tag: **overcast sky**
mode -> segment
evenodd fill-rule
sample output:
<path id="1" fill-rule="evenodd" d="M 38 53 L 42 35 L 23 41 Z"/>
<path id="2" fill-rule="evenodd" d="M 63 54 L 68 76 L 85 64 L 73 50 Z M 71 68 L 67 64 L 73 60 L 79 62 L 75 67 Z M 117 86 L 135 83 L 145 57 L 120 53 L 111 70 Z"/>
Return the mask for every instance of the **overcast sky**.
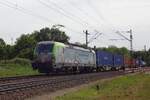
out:
<path id="1" fill-rule="evenodd" d="M 95 45 L 101 47 L 105 47 L 110 45 L 114 45 L 120 47 L 124 46 L 129 48 L 129 42 L 125 40 L 115 41 L 110 41 L 110 39 L 124 39 L 118 35 L 114 32 L 119 31 L 127 31 L 131 29 L 133 30 L 134 44 L 134 50 L 142 50 L 145 44 L 149 49 L 150 47 L 150 1 L 148 0 L 0 0 L 0 38 L 3 38 L 7 43 L 11 43 L 11 38 L 13 38 L 13 42 L 17 38 L 22 34 L 32 33 L 34 30 L 38 30 L 44 27 L 50 27 L 55 24 L 60 24 L 65 25 L 65 28 L 61 28 L 71 37 L 71 42 L 78 42 L 85 43 L 85 35 L 82 31 L 88 29 L 90 34 L 89 38 L 96 34 L 95 30 L 103 34 L 98 38 L 90 43 L 90 47 Z M 121 33 L 128 37 L 129 37 L 129 33 Z"/>

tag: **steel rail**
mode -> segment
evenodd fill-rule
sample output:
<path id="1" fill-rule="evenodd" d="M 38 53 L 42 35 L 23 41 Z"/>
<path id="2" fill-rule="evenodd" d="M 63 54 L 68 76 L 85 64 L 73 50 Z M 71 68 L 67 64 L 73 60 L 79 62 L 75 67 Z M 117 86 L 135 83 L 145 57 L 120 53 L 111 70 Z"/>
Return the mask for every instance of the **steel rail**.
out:
<path id="1" fill-rule="evenodd" d="M 111 72 L 106 72 L 104 73 L 89 74 L 83 75 L 76 75 L 68 76 L 53 78 L 40 80 L 36 80 L 24 82 L 11 83 L 5 84 L 1 84 L 0 87 L 0 93 L 5 92 L 18 90 L 23 89 L 32 88 L 44 86 L 51 85 L 49 86 L 63 83 L 71 82 L 73 82 L 77 81 L 77 82 L 81 81 L 85 82 L 96 78 L 102 78 L 106 76 L 108 77 L 113 75 L 106 75 Z M 118 73 L 114 72 L 113 73 L 114 75 L 118 75 Z"/>

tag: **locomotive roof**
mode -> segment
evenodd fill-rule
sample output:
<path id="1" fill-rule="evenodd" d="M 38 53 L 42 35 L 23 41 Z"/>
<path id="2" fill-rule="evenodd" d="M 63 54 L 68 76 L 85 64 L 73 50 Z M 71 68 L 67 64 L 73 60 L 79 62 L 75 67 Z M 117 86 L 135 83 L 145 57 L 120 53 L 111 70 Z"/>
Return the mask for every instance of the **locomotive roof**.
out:
<path id="1" fill-rule="evenodd" d="M 85 51 L 89 51 L 90 53 L 90 51 L 93 52 L 95 51 L 88 49 L 87 49 L 80 47 L 66 44 L 60 42 L 50 41 L 42 41 L 37 44 L 50 44 L 55 43 L 60 44 L 66 46 L 64 47 L 72 48 Z"/>
<path id="2" fill-rule="evenodd" d="M 38 44 L 45 44 L 54 43 L 54 41 L 40 41 L 42 42 L 38 42 Z"/>
<path id="3" fill-rule="evenodd" d="M 89 51 L 95 52 L 92 50 L 86 49 L 81 47 L 69 45 L 65 45 L 68 47 L 80 50 L 84 51 L 88 51 L 91 52 Z"/>

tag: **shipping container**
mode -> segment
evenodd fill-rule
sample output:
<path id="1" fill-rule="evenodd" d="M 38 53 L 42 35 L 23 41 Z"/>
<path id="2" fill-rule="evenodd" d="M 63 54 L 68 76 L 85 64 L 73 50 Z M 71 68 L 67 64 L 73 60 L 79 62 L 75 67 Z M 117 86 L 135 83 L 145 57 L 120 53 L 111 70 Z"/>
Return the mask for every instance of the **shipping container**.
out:
<path id="1" fill-rule="evenodd" d="M 136 58 L 136 67 L 142 67 L 146 65 L 146 63 L 142 60 L 138 58 L 137 60 Z"/>
<path id="2" fill-rule="evenodd" d="M 124 57 L 124 66 L 127 67 L 134 67 L 138 66 L 138 60 L 133 58 L 132 59 L 128 57 Z"/>
<path id="3" fill-rule="evenodd" d="M 96 59 L 97 67 L 111 66 L 113 66 L 113 54 L 109 52 L 103 51 L 96 51 Z"/>
<path id="4" fill-rule="evenodd" d="M 131 59 L 128 57 L 124 56 L 124 65 L 125 67 L 129 67 L 131 64 Z"/>
<path id="5" fill-rule="evenodd" d="M 114 64 L 113 62 L 114 67 L 119 67 L 124 65 L 124 57 L 121 55 L 114 54 L 113 56 Z"/>
<path id="6" fill-rule="evenodd" d="M 131 64 L 132 66 L 130 67 L 136 67 L 136 59 L 133 58 Z"/>

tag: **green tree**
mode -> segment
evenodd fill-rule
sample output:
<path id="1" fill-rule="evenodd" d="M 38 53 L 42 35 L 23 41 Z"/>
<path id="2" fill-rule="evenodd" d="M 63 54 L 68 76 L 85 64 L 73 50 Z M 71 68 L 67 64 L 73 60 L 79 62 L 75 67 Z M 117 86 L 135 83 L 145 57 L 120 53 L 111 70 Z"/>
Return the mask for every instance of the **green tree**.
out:
<path id="1" fill-rule="evenodd" d="M 21 35 L 21 37 L 17 39 L 15 46 L 15 55 L 19 57 L 24 58 L 32 59 L 33 57 L 33 51 L 36 44 L 36 41 L 34 37 L 29 34 L 25 35 Z"/>
<path id="2" fill-rule="evenodd" d="M 44 28 L 39 31 L 35 31 L 33 34 L 34 37 L 35 35 L 35 40 L 38 42 L 42 41 L 46 41 L 50 40 L 51 36 L 50 37 L 51 33 L 49 28 Z"/>
<path id="3" fill-rule="evenodd" d="M 5 42 L 1 37 L 0 40 L 0 45 L 4 45 L 3 46 L 7 44 Z"/>
<path id="4" fill-rule="evenodd" d="M 43 28 L 39 31 L 37 31 L 33 32 L 33 34 L 37 42 L 44 41 L 56 41 L 60 42 L 67 43 L 69 42 L 69 38 L 66 34 L 65 32 L 59 30 L 58 28 L 54 27 L 53 26 L 50 30 L 47 26 L 46 28 Z"/>
<path id="5" fill-rule="evenodd" d="M 14 46 L 10 45 L 7 44 L 5 47 L 5 58 L 7 59 L 11 59 L 15 57 L 14 51 L 15 52 Z"/>
<path id="6" fill-rule="evenodd" d="M 65 32 L 59 30 L 58 28 L 52 27 L 51 30 L 51 39 L 50 37 L 51 40 L 65 43 L 69 43 L 69 38 L 65 33 Z"/>
<path id="7" fill-rule="evenodd" d="M 4 59 L 5 57 L 6 51 L 5 53 L 5 48 L 6 44 L 4 40 L 1 38 L 0 39 L 0 60 Z"/>
<path id="8" fill-rule="evenodd" d="M 14 47 L 15 49 L 15 50 L 14 54 L 18 57 L 24 58 L 33 59 L 33 52 L 35 47 L 37 43 L 37 42 L 44 41 L 56 41 L 60 42 L 67 43 L 69 42 L 69 38 L 65 33 L 55 26 L 56 27 L 52 27 L 51 29 L 47 27 L 45 28 L 43 28 L 39 31 L 34 31 L 33 33 L 29 34 L 24 34 L 19 37 L 16 42 Z"/>

